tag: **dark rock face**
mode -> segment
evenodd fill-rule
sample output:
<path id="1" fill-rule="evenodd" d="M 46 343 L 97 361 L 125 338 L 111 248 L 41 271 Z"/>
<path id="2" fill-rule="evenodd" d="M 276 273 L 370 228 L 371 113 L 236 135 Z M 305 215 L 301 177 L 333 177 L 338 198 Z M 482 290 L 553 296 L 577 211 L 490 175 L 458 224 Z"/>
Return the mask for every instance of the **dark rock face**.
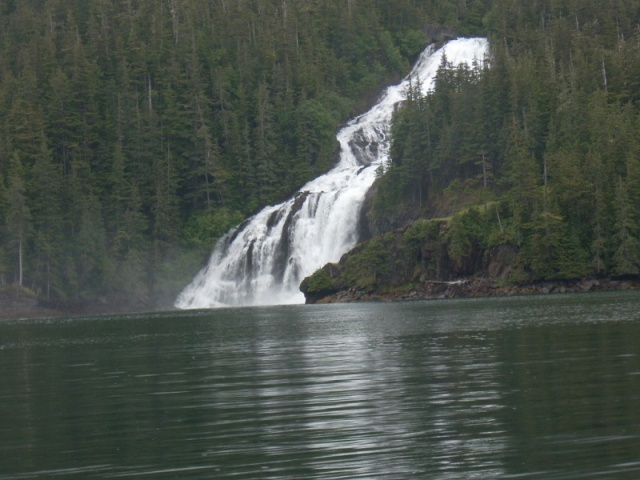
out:
<path id="1" fill-rule="evenodd" d="M 388 212 L 380 211 L 374 212 L 374 201 L 379 188 L 376 182 L 375 184 L 367 191 L 360 215 L 358 228 L 360 241 L 364 241 L 383 234 L 389 232 L 405 227 L 419 217 L 419 212 L 411 209 L 403 210 L 396 210 Z"/>
<path id="2" fill-rule="evenodd" d="M 376 228 L 371 218 L 372 216 L 372 203 L 375 196 L 375 183 L 374 186 L 367 191 L 360 213 L 358 220 L 357 232 L 359 241 L 365 241 L 370 239 L 375 235 L 379 235 L 380 233 Z"/>
<path id="3" fill-rule="evenodd" d="M 322 299 L 337 293 L 338 289 L 332 280 L 339 275 L 339 268 L 337 265 L 329 263 L 312 275 L 304 279 L 300 286 L 300 290 L 305 294 L 305 303 L 310 304 L 319 303 Z"/>
<path id="4" fill-rule="evenodd" d="M 492 249 L 488 253 L 485 268 L 485 273 L 489 278 L 500 279 L 508 278 L 512 271 L 512 266 L 516 258 L 518 252 L 515 247 L 508 245 L 501 245 Z"/>
<path id="5" fill-rule="evenodd" d="M 362 133 L 359 132 L 354 135 L 352 140 L 348 143 L 353 152 L 356 159 L 360 165 L 369 166 L 378 156 L 379 148 L 379 144 L 375 142 L 371 142 L 370 139 L 364 138 Z"/>
<path id="6" fill-rule="evenodd" d="M 274 274 L 275 278 L 279 281 L 282 281 L 286 266 L 286 262 L 289 257 L 289 254 L 291 246 L 292 226 L 295 215 L 302 209 L 310 193 L 308 190 L 297 194 L 290 212 L 284 223 L 283 232 L 274 261 L 276 268 Z M 269 221 L 271 224 L 271 219 Z"/>
<path id="7" fill-rule="evenodd" d="M 450 27 L 446 27 L 434 24 L 430 24 L 424 28 L 424 33 L 431 43 L 436 43 L 436 45 L 440 45 L 449 40 L 454 39 L 460 36 L 460 33 L 454 28 Z"/>

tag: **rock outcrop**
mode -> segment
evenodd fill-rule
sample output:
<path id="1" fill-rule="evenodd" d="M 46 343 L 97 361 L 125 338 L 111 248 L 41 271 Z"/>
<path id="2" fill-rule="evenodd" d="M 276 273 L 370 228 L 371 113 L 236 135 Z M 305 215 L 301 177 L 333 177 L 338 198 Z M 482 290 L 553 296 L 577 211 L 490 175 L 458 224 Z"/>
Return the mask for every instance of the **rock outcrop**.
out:
<path id="1" fill-rule="evenodd" d="M 309 302 L 322 304 L 331 303 L 367 302 L 378 301 L 403 301 L 433 299 L 462 298 L 563 293 L 574 293 L 598 291 L 631 290 L 640 290 L 640 279 L 596 279 L 590 278 L 568 281 L 549 281 L 526 284 L 512 285 L 503 285 L 491 279 L 485 278 L 477 278 L 446 282 L 438 282 L 428 281 L 415 284 L 393 291 L 373 291 L 369 292 L 356 288 L 352 288 L 333 293 Z"/>
<path id="2" fill-rule="evenodd" d="M 487 248 L 469 232 L 474 230 L 474 225 L 459 227 L 465 222 L 455 222 L 450 218 L 419 220 L 403 228 L 377 236 L 360 244 L 343 256 L 337 264 L 328 264 L 303 281 L 300 287 L 308 303 L 320 303 L 474 297 L 636 289 L 640 289 L 640 276 L 628 276 L 624 278 L 561 278 L 540 280 L 530 276 L 520 259 L 518 247 L 508 243 Z"/>

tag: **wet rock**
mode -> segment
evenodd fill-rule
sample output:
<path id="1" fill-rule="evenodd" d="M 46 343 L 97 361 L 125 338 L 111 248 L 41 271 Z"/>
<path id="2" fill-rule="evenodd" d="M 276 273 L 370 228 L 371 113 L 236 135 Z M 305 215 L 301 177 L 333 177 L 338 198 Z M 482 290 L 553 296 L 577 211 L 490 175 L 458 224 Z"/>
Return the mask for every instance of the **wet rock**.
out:
<path id="1" fill-rule="evenodd" d="M 579 287 L 581 291 L 586 292 L 593 290 L 599 283 L 598 281 L 591 279 L 586 279 L 580 283 Z"/>

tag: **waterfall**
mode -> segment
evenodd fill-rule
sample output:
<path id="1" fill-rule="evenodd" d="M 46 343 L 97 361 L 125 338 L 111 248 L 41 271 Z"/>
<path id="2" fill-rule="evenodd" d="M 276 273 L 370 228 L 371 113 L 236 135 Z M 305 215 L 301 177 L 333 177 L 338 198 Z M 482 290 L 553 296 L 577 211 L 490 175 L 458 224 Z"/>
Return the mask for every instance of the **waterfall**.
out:
<path id="1" fill-rule="evenodd" d="M 482 61 L 487 51 L 487 39 L 455 39 L 438 50 L 430 46 L 422 53 L 412 71 L 400 84 L 387 88 L 377 103 L 367 112 L 353 119 L 337 134 L 340 150 L 338 163 L 331 171 L 307 183 L 289 200 L 279 205 L 267 207 L 219 240 L 206 267 L 202 269 L 180 295 L 175 303 L 178 308 L 206 308 L 228 306 L 303 303 L 305 298 L 298 288 L 302 279 L 329 262 L 335 262 L 358 242 L 357 227 L 366 193 L 375 180 L 378 168 L 388 163 L 389 133 L 393 112 L 404 99 L 411 79 L 419 79 L 419 84 L 424 93 L 433 88 L 434 78 L 444 54 L 451 65 Z"/>

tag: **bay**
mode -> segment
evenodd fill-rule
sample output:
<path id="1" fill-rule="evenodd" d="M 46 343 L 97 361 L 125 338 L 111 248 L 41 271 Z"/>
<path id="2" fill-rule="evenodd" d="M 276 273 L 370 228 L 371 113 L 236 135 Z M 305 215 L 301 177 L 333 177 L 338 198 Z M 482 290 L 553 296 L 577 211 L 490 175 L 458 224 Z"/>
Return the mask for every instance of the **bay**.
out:
<path id="1" fill-rule="evenodd" d="M 636 292 L 603 293 L 391 303 L 225 309 L 74 318 L 4 321 L 0 323 L 0 479 L 63 478 L 388 479 L 524 478 L 531 479 L 640 478 L 640 294 Z"/>

